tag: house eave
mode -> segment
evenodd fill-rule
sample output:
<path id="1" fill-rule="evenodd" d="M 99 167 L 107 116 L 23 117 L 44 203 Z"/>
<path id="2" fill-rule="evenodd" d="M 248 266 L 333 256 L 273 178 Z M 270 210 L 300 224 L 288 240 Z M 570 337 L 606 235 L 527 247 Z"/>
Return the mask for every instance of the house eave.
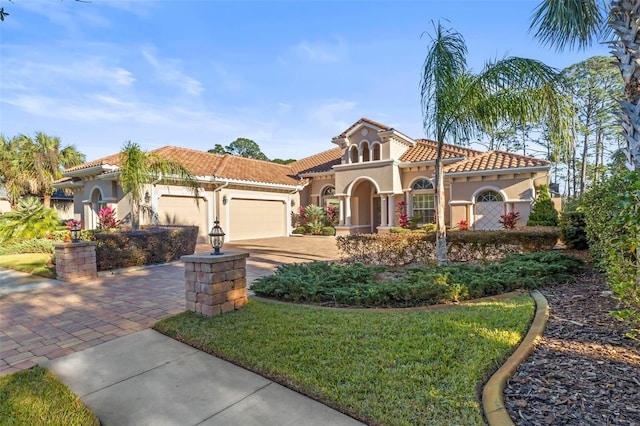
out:
<path id="1" fill-rule="evenodd" d="M 379 160 L 363 162 L 347 164 L 333 165 L 334 171 L 351 170 L 371 168 L 384 167 L 390 165 L 397 164 L 397 160 L 390 159 L 386 160 Z"/>
<path id="2" fill-rule="evenodd" d="M 277 189 L 290 190 L 299 190 L 306 185 L 301 184 L 297 185 L 289 184 L 271 183 L 245 180 L 225 178 L 221 177 L 215 177 L 208 182 L 215 183 L 225 183 L 238 185 L 251 186 L 265 188 Z"/>
<path id="3" fill-rule="evenodd" d="M 102 174 L 106 172 L 111 172 L 118 169 L 118 166 L 105 164 L 100 164 L 102 165 L 93 166 L 76 170 L 71 171 L 63 172 L 63 176 L 68 177 L 81 177 Z"/>
<path id="4" fill-rule="evenodd" d="M 405 161 L 399 163 L 399 168 L 407 168 L 425 166 L 430 166 L 435 165 L 436 160 L 428 160 L 424 161 L 412 162 Z M 449 164 L 464 160 L 467 157 L 454 157 L 452 158 L 446 158 L 441 160 L 443 164 Z"/>
<path id="5" fill-rule="evenodd" d="M 325 176 L 330 175 L 335 175 L 335 171 L 333 170 L 329 170 L 331 171 L 319 172 L 311 172 L 300 174 L 300 176 L 304 178 L 309 177 Z"/>
<path id="6" fill-rule="evenodd" d="M 456 172 L 444 172 L 445 176 L 450 177 L 475 176 L 482 175 L 491 175 L 507 173 L 523 173 L 532 172 L 549 171 L 551 166 L 535 166 L 533 167 L 520 167 L 516 168 L 496 169 L 474 171 Z"/>

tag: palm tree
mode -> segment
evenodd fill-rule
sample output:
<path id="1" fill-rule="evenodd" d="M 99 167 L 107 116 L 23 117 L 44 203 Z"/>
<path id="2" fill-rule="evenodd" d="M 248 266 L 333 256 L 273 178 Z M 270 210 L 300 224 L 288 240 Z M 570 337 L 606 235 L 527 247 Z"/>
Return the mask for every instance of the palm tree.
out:
<path id="1" fill-rule="evenodd" d="M 127 140 L 120 153 L 120 184 L 124 192 L 128 195 L 131 206 L 132 229 L 136 230 L 139 226 L 139 216 L 144 194 L 145 187 L 161 179 L 168 181 L 175 180 L 184 182 L 191 190 L 197 201 L 198 193 L 198 183 L 188 168 L 176 161 L 167 160 L 156 154 L 143 151 L 138 144 Z"/>
<path id="2" fill-rule="evenodd" d="M 609 42 L 615 60 L 614 64 L 619 68 L 624 82 L 624 100 L 620 102 L 620 114 L 623 131 L 627 146 L 627 166 L 631 171 L 640 169 L 640 52 L 638 46 L 638 29 L 640 25 L 639 4 L 638 0 L 613 0 L 609 6 L 603 0 L 573 0 L 569 1 L 543 0 L 535 11 L 530 28 L 535 31 L 535 37 L 539 38 L 543 44 L 554 45 L 559 51 L 568 48 L 583 49 L 591 45 L 594 40 L 605 37 L 613 31 L 615 39 Z"/>
<path id="3" fill-rule="evenodd" d="M 19 146 L 20 146 L 18 137 L 14 137 L 10 139 L 5 137 L 4 135 L 0 135 L 0 182 L 4 187 L 8 195 L 11 208 L 14 209 L 21 196 L 28 192 L 28 188 L 29 176 L 25 168 L 21 167 Z"/>
<path id="4" fill-rule="evenodd" d="M 20 167 L 24 174 L 22 181 L 27 184 L 29 192 L 42 197 L 45 208 L 50 206 L 52 193 L 54 192 L 53 183 L 62 177 L 62 170 L 84 163 L 85 157 L 72 145 L 61 147 L 61 138 L 49 136 L 42 132 L 36 132 L 35 139 L 25 135 L 18 135 L 16 148 L 21 158 Z"/>
<path id="5" fill-rule="evenodd" d="M 467 49 L 462 35 L 454 30 L 445 28 L 438 22 L 431 37 L 430 47 L 423 65 L 421 81 L 421 100 L 425 133 L 437 141 L 437 148 L 435 169 L 437 228 L 436 235 L 437 255 L 440 265 L 447 262 L 445 217 L 444 175 L 442 167 L 442 148 L 445 140 L 455 143 L 468 140 L 481 133 L 483 129 L 495 128 L 499 122 L 512 123 L 513 127 L 530 122 L 543 122 L 554 136 L 560 138 L 568 128 L 564 119 L 570 110 L 565 104 L 567 100 L 561 93 L 562 86 L 556 71 L 538 61 L 522 58 L 512 57 L 489 63 L 478 75 L 467 70 L 466 59 Z"/>

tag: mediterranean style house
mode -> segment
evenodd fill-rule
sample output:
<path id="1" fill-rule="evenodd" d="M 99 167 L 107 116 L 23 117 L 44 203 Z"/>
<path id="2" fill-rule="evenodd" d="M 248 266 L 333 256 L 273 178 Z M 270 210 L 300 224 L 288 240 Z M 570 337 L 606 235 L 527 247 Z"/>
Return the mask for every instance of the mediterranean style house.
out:
<path id="1" fill-rule="evenodd" d="M 159 181 L 149 185 L 144 192 L 145 214 L 141 219 L 142 224 L 167 224 L 198 225 L 200 237 L 205 238 L 217 217 L 228 241 L 291 235 L 291 213 L 308 204 L 339 206 L 339 224 L 336 228 L 337 235 L 384 232 L 398 225 L 399 203 L 404 202 L 407 216 L 420 217 L 422 223 L 433 222 L 435 218 L 434 170 L 437 144 L 431 140 L 411 138 L 394 129 L 363 117 L 331 141 L 337 147 L 286 165 L 227 155 L 221 155 L 174 147 L 165 147 L 152 151 L 164 158 L 180 162 L 189 168 L 201 185 L 198 198 L 178 182 Z M 549 162 L 534 158 L 501 151 L 483 152 L 446 144 L 443 149 L 446 201 L 446 224 L 452 228 L 464 220 L 472 229 L 487 230 L 500 228 L 499 219 L 505 212 L 520 212 L 520 224 L 526 224 L 536 192 L 540 185 L 549 183 Z M 74 197 L 74 213 L 89 230 L 97 227 L 97 213 L 104 205 L 115 208 L 119 220 L 127 221 L 130 217 L 129 201 L 119 184 L 119 153 L 64 170 L 64 178 L 55 184 L 56 188 L 73 190 Z"/>

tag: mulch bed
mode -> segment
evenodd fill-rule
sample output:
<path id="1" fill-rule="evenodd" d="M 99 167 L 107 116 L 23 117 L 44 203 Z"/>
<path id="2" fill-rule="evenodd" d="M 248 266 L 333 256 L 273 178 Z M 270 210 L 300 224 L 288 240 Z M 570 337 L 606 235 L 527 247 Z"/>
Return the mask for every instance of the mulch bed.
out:
<path id="1" fill-rule="evenodd" d="M 608 314 L 617 308 L 617 302 L 601 275 L 586 267 L 574 283 L 541 290 L 549 302 L 550 316 L 544 335 L 527 361 L 521 365 L 505 388 L 505 406 L 514 422 L 520 425 L 640 425 L 640 341 L 625 337 L 626 328 L 621 321 Z"/>

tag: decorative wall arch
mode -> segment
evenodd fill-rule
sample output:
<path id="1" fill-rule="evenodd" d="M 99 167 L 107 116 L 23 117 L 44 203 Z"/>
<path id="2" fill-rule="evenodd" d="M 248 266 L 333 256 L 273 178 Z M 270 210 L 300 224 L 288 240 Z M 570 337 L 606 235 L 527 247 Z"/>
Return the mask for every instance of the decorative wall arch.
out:
<path id="1" fill-rule="evenodd" d="M 351 181 L 347 186 L 344 192 L 347 196 L 351 196 L 352 194 L 353 188 L 360 182 L 364 180 L 366 180 L 372 183 L 377 193 L 380 193 L 381 191 L 379 186 L 375 180 L 367 176 L 359 176 Z"/>
<path id="2" fill-rule="evenodd" d="M 374 142 L 372 145 L 372 150 L 373 154 L 372 157 L 372 161 L 382 160 L 381 159 L 381 143 L 377 142 Z"/>
<path id="3" fill-rule="evenodd" d="M 360 144 L 360 150 L 361 154 L 362 162 L 369 162 L 371 159 L 371 155 L 369 142 L 367 140 L 363 140 Z"/>
<path id="4" fill-rule="evenodd" d="M 349 149 L 349 163 L 353 164 L 359 162 L 359 150 L 357 146 L 356 145 L 352 145 Z"/>

